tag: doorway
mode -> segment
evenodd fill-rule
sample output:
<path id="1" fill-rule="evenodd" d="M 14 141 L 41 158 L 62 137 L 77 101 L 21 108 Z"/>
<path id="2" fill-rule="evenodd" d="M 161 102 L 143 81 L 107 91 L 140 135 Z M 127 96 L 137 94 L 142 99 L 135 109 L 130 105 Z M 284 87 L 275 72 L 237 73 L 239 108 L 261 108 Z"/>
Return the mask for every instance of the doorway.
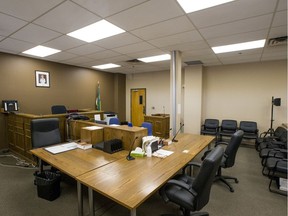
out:
<path id="1" fill-rule="evenodd" d="M 141 125 L 144 121 L 144 117 L 146 114 L 146 89 L 144 88 L 141 88 L 137 89 L 131 89 L 130 96 L 131 94 L 131 121 L 133 125 L 137 126 L 141 126 Z"/>

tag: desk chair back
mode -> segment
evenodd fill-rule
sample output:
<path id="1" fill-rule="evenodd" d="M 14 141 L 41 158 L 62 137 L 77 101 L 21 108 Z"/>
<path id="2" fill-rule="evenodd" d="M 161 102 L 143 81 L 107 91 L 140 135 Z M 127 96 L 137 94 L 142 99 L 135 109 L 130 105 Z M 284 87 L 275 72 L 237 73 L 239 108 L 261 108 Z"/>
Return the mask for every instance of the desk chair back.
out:
<path id="1" fill-rule="evenodd" d="M 141 126 L 145 128 L 147 128 L 148 132 L 148 136 L 152 136 L 153 134 L 152 130 L 153 132 L 152 127 L 152 123 L 148 122 L 143 122 Z"/>
<path id="2" fill-rule="evenodd" d="M 111 118 L 109 121 L 109 125 L 113 124 L 120 125 L 120 122 L 118 118 Z"/>
<path id="3" fill-rule="evenodd" d="M 52 115 L 53 114 L 63 114 L 67 113 L 67 110 L 65 106 L 63 105 L 53 105 L 51 108 Z"/>
<path id="4" fill-rule="evenodd" d="M 193 180 L 192 188 L 197 192 L 198 196 L 196 200 L 195 206 L 197 211 L 200 210 L 208 203 L 210 195 L 211 188 L 215 177 L 215 175 L 220 165 L 223 154 L 223 150 L 224 149 L 219 146 L 218 146 L 212 150 L 203 161 L 200 168 L 199 172 L 194 181 Z"/>
<path id="5" fill-rule="evenodd" d="M 242 140 L 244 133 L 242 130 L 239 130 L 233 134 L 225 150 L 223 159 L 224 163 L 223 163 L 222 167 L 229 168 L 227 167 L 231 167 L 234 165 L 237 152 L 242 141 Z"/>
<path id="6" fill-rule="evenodd" d="M 32 147 L 34 148 L 38 148 L 47 146 L 60 143 L 61 141 L 61 137 L 59 127 L 59 119 L 57 118 L 45 118 L 41 119 L 33 119 L 31 122 L 31 135 Z"/>

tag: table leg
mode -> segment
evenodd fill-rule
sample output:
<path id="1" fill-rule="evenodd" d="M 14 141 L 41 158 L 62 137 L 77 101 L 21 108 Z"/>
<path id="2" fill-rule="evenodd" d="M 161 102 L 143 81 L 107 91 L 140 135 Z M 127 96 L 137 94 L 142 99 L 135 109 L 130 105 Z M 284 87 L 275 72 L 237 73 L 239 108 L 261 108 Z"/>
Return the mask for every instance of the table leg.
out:
<path id="1" fill-rule="evenodd" d="M 39 157 L 38 160 L 39 172 L 42 173 L 43 171 L 43 162 Z"/>
<path id="2" fill-rule="evenodd" d="M 78 216 L 83 216 L 83 196 L 82 192 L 83 188 L 82 190 L 82 185 L 78 180 L 77 183 L 77 188 L 78 204 Z"/>
<path id="3" fill-rule="evenodd" d="M 89 204 L 90 212 L 90 216 L 94 216 L 94 200 L 93 193 L 93 189 L 89 188 L 88 189 L 88 194 Z"/>
<path id="4" fill-rule="evenodd" d="M 132 209 L 130 211 L 130 216 L 136 216 L 136 208 Z"/>

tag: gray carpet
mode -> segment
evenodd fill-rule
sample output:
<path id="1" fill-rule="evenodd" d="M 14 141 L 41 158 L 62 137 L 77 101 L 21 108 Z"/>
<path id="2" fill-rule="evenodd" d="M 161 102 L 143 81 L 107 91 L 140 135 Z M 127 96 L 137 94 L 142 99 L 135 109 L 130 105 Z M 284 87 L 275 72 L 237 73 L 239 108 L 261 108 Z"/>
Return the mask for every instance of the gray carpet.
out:
<path id="1" fill-rule="evenodd" d="M 239 179 L 239 184 L 233 183 L 235 192 L 231 193 L 226 186 L 219 182 L 213 184 L 210 200 L 203 210 L 209 212 L 211 216 L 268 216 L 272 215 L 283 216 L 287 216 L 287 197 L 269 192 L 268 187 L 269 179 L 261 175 L 261 169 L 260 160 L 255 149 L 244 147 L 240 147 L 237 156 L 235 167 L 223 171 L 223 174 L 235 176 Z M 77 216 L 78 212 L 77 207 L 77 196 L 76 185 L 74 181 L 65 176 L 61 183 L 61 193 L 60 197 L 53 201 L 48 201 L 37 196 L 37 187 L 33 184 L 34 178 L 33 174 L 35 169 L 28 168 L 11 167 L 0 165 L 0 216 L 34 216 L 38 215 L 45 216 Z M 160 196 L 156 193 L 143 203 L 137 210 L 137 216 L 155 216 L 166 213 L 179 213 L 177 206 L 170 203 L 165 205 Z M 96 193 L 95 194 L 95 207 L 96 216 L 129 216 L 129 210 Z M 1 153 L 0 164 L 14 164 L 18 161 L 11 157 L 3 157 Z M 87 190 L 84 190 L 84 203 L 85 215 L 88 214 Z M 198 156 L 195 160 L 199 160 Z"/>

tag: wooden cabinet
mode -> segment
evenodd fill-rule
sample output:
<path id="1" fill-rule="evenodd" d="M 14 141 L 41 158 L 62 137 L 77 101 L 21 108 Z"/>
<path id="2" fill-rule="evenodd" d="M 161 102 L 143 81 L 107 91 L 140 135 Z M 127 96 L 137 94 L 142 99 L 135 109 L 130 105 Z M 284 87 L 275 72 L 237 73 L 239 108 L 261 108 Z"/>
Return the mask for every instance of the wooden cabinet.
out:
<path id="1" fill-rule="evenodd" d="M 44 118 L 59 118 L 59 125 L 61 136 L 62 142 L 65 142 L 67 139 L 67 124 L 66 119 L 67 114 L 45 115 L 40 116 L 40 115 L 27 114 L 23 113 L 8 113 L 10 114 L 5 113 L 7 120 L 7 125 L 6 123 L 7 131 L 7 137 L 9 149 L 10 150 L 23 157 L 24 159 L 33 160 L 33 157 L 30 151 L 32 149 L 31 136 L 31 129 L 30 131 L 31 120 L 35 119 Z M 103 115 L 103 111 L 92 111 L 88 112 L 81 112 L 81 114 L 89 117 L 90 118 L 94 118 L 94 114 L 99 114 Z"/>
<path id="2" fill-rule="evenodd" d="M 150 116 L 144 116 L 144 121 L 152 123 L 152 132 L 154 136 L 156 136 L 167 139 L 168 137 L 169 139 L 170 123 L 170 118 L 168 114 L 154 114 Z"/>

